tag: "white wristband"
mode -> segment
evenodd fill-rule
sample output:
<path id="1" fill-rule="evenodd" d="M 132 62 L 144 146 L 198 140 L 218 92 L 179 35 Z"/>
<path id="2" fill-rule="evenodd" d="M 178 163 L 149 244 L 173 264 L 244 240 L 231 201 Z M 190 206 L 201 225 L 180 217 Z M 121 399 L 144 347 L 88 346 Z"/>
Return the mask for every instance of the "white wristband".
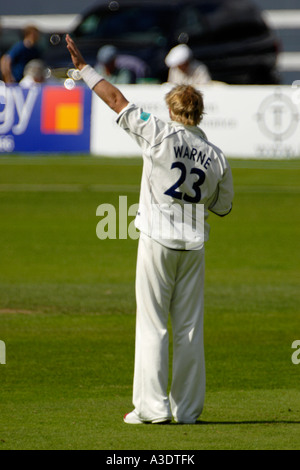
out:
<path id="1" fill-rule="evenodd" d="M 100 81 L 104 80 L 104 77 L 97 73 L 94 68 L 93 69 L 90 65 L 86 65 L 81 69 L 80 73 L 81 77 L 89 88 L 92 90 Z"/>

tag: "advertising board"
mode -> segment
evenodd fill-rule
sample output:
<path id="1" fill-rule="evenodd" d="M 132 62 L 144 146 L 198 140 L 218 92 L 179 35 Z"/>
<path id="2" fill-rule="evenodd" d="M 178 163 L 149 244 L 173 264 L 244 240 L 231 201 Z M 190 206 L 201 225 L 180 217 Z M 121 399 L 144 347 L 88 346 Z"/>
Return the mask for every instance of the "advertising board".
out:
<path id="1" fill-rule="evenodd" d="M 53 152 L 89 152 L 90 148 L 91 95 L 91 91 L 85 87 L 79 87 L 69 90 L 62 86 L 36 86 L 25 89 L 19 86 L 5 86 L 3 83 L 0 87 L 0 153 Z"/>
<path id="2" fill-rule="evenodd" d="M 276 159 L 300 157 L 300 107 L 299 90 L 288 86 L 231 86 L 220 84 L 203 86 L 200 90 L 204 93 L 205 115 L 200 126 L 205 132 L 209 140 L 221 148 L 228 157 L 235 158 Z M 91 141 L 91 153 L 96 155 L 119 156 L 141 155 L 140 149 L 116 123 L 116 115 L 94 94 L 92 104 Z M 163 85 L 149 85 L 121 86 L 121 90 L 127 99 L 141 107 L 144 111 L 149 112 L 164 120 L 170 120 L 164 98 L 171 85 Z"/>

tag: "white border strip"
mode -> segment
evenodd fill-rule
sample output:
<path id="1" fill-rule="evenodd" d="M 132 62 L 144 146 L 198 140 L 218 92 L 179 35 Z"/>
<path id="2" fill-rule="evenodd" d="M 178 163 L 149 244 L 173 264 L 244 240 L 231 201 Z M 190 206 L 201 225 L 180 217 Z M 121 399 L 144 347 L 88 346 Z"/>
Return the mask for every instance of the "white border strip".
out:
<path id="1" fill-rule="evenodd" d="M 277 66 L 280 71 L 298 71 L 300 72 L 300 52 L 283 52 L 285 53 L 280 53 L 278 56 L 277 62 Z M 300 74 L 299 75 L 299 80 L 300 78 Z"/>
<path id="2" fill-rule="evenodd" d="M 11 28 L 23 28 L 29 25 L 33 25 L 39 28 L 41 31 L 50 33 L 61 32 L 68 32 L 72 30 L 76 26 L 80 19 L 81 15 L 74 14 L 72 15 L 13 15 L 1 16 L 1 26 Z"/>
<path id="3" fill-rule="evenodd" d="M 75 14 L 71 15 L 65 14 L 60 14 L 58 15 L 7 15 L 1 16 L 1 25 L 4 27 L 18 27 L 22 28 L 29 24 L 34 24 L 42 30 L 46 32 L 65 31 L 71 31 L 79 21 L 81 14 Z M 263 10 L 262 13 L 264 19 L 270 27 L 277 29 L 294 29 L 300 27 L 300 9 L 298 10 Z"/>
<path id="4" fill-rule="evenodd" d="M 295 29 L 300 27 L 300 10 L 264 10 L 262 13 L 263 17 L 267 24 L 273 28 L 278 29 Z"/>

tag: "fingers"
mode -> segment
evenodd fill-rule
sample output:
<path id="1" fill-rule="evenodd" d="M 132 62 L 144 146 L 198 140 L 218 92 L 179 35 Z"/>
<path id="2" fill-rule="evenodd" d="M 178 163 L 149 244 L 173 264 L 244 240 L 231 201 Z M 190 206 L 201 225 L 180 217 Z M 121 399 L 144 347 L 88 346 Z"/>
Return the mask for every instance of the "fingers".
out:
<path id="1" fill-rule="evenodd" d="M 66 35 L 67 48 L 71 51 L 71 50 L 74 51 L 75 51 L 75 44 L 73 40 L 71 39 L 69 35 Z"/>
<path id="2" fill-rule="evenodd" d="M 66 38 L 67 46 L 68 50 L 74 54 L 76 54 L 78 52 L 76 46 L 74 42 L 68 34 L 67 33 Z"/>
<path id="3" fill-rule="evenodd" d="M 66 42 L 69 44 L 73 43 L 74 45 L 74 42 L 68 33 L 67 35 L 66 33 Z"/>
<path id="4" fill-rule="evenodd" d="M 67 49 L 68 49 L 72 59 L 73 63 L 76 68 L 80 69 L 86 65 L 85 61 L 75 43 L 69 35 L 70 34 L 66 34 Z"/>
<path id="5" fill-rule="evenodd" d="M 65 38 L 67 43 L 67 46 L 71 46 L 70 45 L 72 41 L 72 40 L 68 34 L 67 34 Z"/>
<path id="6" fill-rule="evenodd" d="M 69 35 L 66 35 L 67 48 L 72 56 L 77 57 L 78 55 L 78 51 L 74 42 L 70 37 Z"/>

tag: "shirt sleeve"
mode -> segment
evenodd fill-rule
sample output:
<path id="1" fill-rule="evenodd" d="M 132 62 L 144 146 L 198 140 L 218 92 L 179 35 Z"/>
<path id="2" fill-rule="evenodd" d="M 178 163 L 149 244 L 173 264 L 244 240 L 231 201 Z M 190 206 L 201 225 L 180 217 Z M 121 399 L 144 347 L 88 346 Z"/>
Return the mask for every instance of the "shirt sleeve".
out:
<path id="1" fill-rule="evenodd" d="M 232 204 L 234 195 L 233 182 L 232 174 L 231 169 L 225 157 L 223 157 L 222 167 L 222 178 L 218 184 L 215 198 L 213 202 L 209 207 L 210 211 L 220 216 L 224 216 L 230 213 L 232 209 Z"/>
<path id="2" fill-rule="evenodd" d="M 118 125 L 126 131 L 130 136 L 141 148 L 144 154 L 147 153 L 156 142 L 160 135 L 166 127 L 165 123 L 154 116 L 133 104 L 129 103 L 119 114 L 116 121 Z"/>

